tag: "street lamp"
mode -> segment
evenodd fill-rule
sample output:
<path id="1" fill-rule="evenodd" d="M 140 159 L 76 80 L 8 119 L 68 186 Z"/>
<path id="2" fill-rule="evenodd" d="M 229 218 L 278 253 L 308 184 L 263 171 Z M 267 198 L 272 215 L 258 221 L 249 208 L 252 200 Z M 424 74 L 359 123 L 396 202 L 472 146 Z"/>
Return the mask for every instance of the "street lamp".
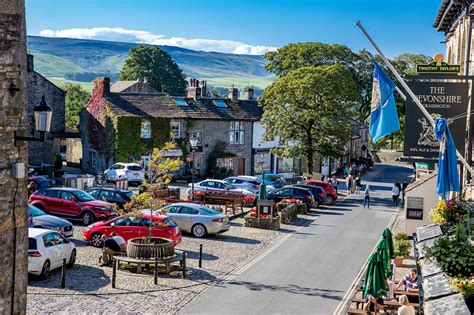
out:
<path id="1" fill-rule="evenodd" d="M 15 145 L 17 145 L 17 142 L 24 141 L 34 141 L 45 142 L 45 134 L 50 131 L 51 122 L 52 116 L 52 108 L 47 104 L 45 100 L 44 94 L 41 99 L 40 103 L 34 106 L 33 110 L 34 116 L 34 130 L 39 132 L 40 136 L 39 138 L 31 137 L 17 136 L 15 130 Z"/>
<path id="2" fill-rule="evenodd" d="M 195 158 L 194 154 L 198 143 L 198 139 L 193 135 L 189 140 L 192 154 L 192 169 L 191 167 L 192 183 L 191 194 L 192 194 L 191 198 L 194 202 L 194 178 Z"/>

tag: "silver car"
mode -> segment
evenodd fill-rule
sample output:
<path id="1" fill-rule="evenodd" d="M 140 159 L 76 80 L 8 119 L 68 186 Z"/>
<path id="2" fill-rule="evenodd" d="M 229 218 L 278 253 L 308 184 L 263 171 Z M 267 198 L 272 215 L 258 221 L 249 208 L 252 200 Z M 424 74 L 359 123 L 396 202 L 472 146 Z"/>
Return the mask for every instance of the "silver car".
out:
<path id="1" fill-rule="evenodd" d="M 199 238 L 206 236 L 208 234 L 215 234 L 227 231 L 230 229 L 229 217 L 213 209 L 202 205 L 191 203 L 175 203 L 165 207 L 159 211 L 165 210 L 167 215 L 171 217 L 178 225 L 181 230 L 185 232 L 190 233 Z"/>

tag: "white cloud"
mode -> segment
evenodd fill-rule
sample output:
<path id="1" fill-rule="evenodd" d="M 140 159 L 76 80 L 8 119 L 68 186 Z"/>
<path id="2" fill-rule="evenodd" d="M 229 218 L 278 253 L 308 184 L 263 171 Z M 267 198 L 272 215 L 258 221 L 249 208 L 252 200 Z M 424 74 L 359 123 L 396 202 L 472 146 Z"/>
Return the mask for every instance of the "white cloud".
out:
<path id="1" fill-rule="evenodd" d="M 196 50 L 221 52 L 226 53 L 243 54 L 260 55 L 266 52 L 276 50 L 278 47 L 274 47 L 259 45 L 251 45 L 236 41 L 228 40 L 195 39 L 191 39 L 180 37 L 166 37 L 165 35 L 155 34 L 146 31 L 134 30 L 130 30 L 118 27 L 98 27 L 94 28 L 76 28 L 60 30 L 53 30 L 47 29 L 40 31 L 40 36 L 51 37 L 60 37 L 86 39 L 92 39 L 114 41 L 119 41 L 150 44 L 157 45 L 163 45 L 176 46 Z"/>

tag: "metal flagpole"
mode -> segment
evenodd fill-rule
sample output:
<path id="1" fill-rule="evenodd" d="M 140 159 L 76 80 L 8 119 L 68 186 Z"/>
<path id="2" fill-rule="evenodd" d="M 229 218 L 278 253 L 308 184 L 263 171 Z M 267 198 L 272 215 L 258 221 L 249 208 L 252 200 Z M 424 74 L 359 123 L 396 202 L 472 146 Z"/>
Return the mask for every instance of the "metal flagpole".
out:
<path id="1" fill-rule="evenodd" d="M 360 29 L 367 39 L 377 51 L 387 66 L 396 78 L 412 99 L 431 124 L 433 126 L 435 126 L 435 121 L 424 107 L 416 96 L 404 81 L 403 79 L 393 66 L 370 36 L 362 25 L 360 21 L 356 21 L 356 26 L 360 28 Z M 456 148 L 456 153 L 457 157 L 471 174 L 471 176 L 474 176 L 474 172 L 468 163 L 464 158 L 460 152 Z"/>

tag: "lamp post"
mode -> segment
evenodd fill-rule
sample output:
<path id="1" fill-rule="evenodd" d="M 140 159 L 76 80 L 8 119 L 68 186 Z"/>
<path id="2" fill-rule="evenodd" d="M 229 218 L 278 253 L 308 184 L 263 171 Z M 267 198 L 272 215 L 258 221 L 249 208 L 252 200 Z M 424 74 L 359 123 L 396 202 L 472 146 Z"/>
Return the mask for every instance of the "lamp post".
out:
<path id="1" fill-rule="evenodd" d="M 45 134 L 50 131 L 51 122 L 52 114 L 52 109 L 46 102 L 44 94 L 41 99 L 40 103 L 34 106 L 33 110 L 34 114 L 34 130 L 39 132 L 40 136 L 39 138 L 31 137 L 18 136 L 15 130 L 15 146 L 18 142 L 25 141 L 34 141 L 45 142 Z"/>
<path id="2" fill-rule="evenodd" d="M 194 135 L 189 139 L 192 155 L 192 169 L 191 167 L 192 183 L 191 192 L 192 196 L 191 197 L 192 201 L 194 201 L 194 172 L 195 164 L 194 166 L 195 160 L 195 155 L 194 155 L 196 147 L 197 147 L 198 140 Z"/>

